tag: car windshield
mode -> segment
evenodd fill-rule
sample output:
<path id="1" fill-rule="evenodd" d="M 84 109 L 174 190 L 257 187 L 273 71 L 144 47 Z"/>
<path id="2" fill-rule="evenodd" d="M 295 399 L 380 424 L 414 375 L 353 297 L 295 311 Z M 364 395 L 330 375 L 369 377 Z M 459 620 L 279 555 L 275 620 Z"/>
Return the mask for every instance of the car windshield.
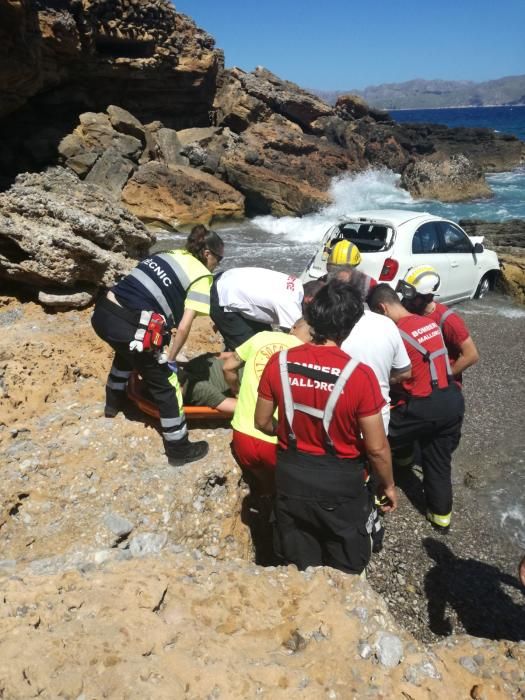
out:
<path id="1" fill-rule="evenodd" d="M 390 246 L 393 239 L 393 229 L 386 225 L 377 223 L 349 222 L 345 222 L 338 225 L 338 231 L 337 238 L 343 238 L 349 240 L 357 245 L 360 251 L 368 253 L 386 251 Z"/>

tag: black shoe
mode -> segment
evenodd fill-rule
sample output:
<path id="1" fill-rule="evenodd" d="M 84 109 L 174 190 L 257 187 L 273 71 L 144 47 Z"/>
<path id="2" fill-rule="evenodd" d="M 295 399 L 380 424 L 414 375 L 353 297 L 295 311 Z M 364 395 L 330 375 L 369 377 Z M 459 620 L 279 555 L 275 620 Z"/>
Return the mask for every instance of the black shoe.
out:
<path id="1" fill-rule="evenodd" d="M 113 418 L 122 410 L 121 407 L 113 406 L 106 404 L 104 410 L 104 416 L 107 418 Z"/>
<path id="2" fill-rule="evenodd" d="M 431 522 L 431 525 L 433 529 L 443 535 L 447 535 L 449 533 L 450 529 L 450 525 L 444 526 L 439 525 L 435 523 Z"/>
<path id="3" fill-rule="evenodd" d="M 203 440 L 191 443 L 193 442 L 186 441 L 177 447 L 171 446 L 169 452 L 167 452 L 168 463 L 172 466 L 181 466 L 187 463 L 199 460 L 206 456 L 209 450 L 209 444 Z"/>

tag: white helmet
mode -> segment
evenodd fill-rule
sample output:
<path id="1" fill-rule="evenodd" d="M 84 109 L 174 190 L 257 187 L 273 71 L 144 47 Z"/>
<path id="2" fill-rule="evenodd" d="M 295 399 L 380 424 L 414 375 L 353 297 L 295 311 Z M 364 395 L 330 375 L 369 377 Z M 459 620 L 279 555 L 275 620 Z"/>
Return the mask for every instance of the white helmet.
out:
<path id="1" fill-rule="evenodd" d="M 440 276 L 432 266 L 428 265 L 422 265 L 410 269 L 405 276 L 403 282 L 413 289 L 412 295 L 418 294 L 425 295 L 436 294 L 440 287 Z M 406 297 L 410 295 L 406 294 L 402 295 Z"/>

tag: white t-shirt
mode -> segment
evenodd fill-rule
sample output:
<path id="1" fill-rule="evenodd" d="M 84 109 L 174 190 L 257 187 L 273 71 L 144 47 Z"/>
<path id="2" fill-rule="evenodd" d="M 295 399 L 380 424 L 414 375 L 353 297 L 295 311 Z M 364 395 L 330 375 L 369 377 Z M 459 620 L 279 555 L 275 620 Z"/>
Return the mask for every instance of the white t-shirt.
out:
<path id="1" fill-rule="evenodd" d="M 247 318 L 289 329 L 302 315 L 301 303 L 304 295 L 302 282 L 294 276 L 263 268 L 249 267 L 231 269 L 224 272 L 217 281 L 217 291 L 220 305 L 225 311 L 238 312 Z"/>
<path id="2" fill-rule="evenodd" d="M 386 433 L 388 428 L 390 413 L 390 384 L 389 380 L 392 369 L 397 370 L 408 369 L 411 364 L 409 357 L 396 325 L 392 320 L 366 309 L 364 315 L 353 328 L 349 336 L 341 345 L 341 349 L 353 358 L 371 367 L 379 382 L 382 394 L 387 404 L 382 410 L 382 414 Z"/>

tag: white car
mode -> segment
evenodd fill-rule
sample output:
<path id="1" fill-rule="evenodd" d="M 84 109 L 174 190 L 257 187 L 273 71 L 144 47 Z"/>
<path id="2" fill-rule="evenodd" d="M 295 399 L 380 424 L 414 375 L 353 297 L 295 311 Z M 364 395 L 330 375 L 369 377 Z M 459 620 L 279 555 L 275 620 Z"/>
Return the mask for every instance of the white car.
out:
<path id="1" fill-rule="evenodd" d="M 398 280 L 403 278 L 410 268 L 425 264 L 433 266 L 441 277 L 439 300 L 449 303 L 475 297 L 482 297 L 493 286 L 500 269 L 496 253 L 482 246 L 483 237 L 470 237 L 455 223 L 427 213 L 402 210 L 374 210 L 370 211 L 359 211 L 331 227 L 321 241 L 316 252 L 301 276 L 303 283 L 323 276 L 326 272 L 326 261 L 330 248 L 340 239 L 348 239 L 357 245 L 362 255 L 362 260 L 359 269 L 381 282 L 386 282 L 395 288 Z"/>

